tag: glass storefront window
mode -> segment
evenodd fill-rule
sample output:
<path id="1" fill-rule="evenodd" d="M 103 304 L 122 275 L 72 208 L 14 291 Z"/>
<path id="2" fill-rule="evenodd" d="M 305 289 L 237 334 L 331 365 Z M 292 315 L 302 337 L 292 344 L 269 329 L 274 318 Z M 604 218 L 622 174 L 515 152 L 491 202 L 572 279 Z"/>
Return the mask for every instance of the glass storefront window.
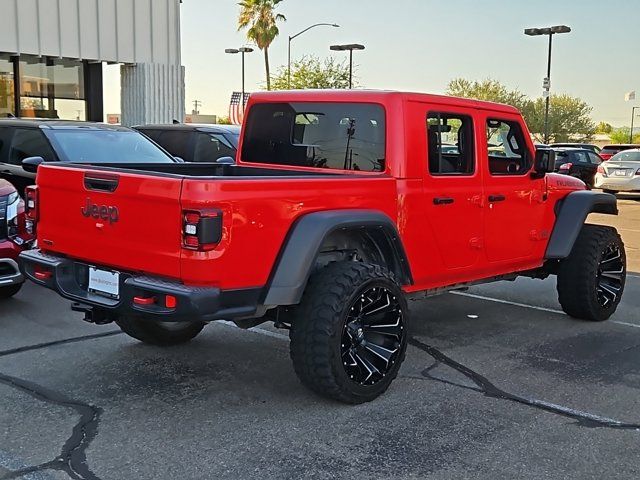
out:
<path id="1" fill-rule="evenodd" d="M 82 62 L 64 59 L 50 59 L 35 57 L 21 56 L 19 61 L 20 67 L 20 104 L 22 117 L 53 118 L 76 120 L 86 120 L 86 107 L 84 85 L 84 67 Z"/>
<path id="2" fill-rule="evenodd" d="M 0 54 L 0 117 L 5 117 L 15 115 L 14 84 L 14 65 L 9 55 Z"/>

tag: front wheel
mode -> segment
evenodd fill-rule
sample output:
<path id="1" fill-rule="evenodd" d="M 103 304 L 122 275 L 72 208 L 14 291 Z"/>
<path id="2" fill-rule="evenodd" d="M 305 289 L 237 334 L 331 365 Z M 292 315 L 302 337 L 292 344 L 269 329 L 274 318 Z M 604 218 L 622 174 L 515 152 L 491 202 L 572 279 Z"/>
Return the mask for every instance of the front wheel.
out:
<path id="1" fill-rule="evenodd" d="M 329 265 L 312 276 L 305 290 L 301 304 L 294 310 L 290 335 L 290 352 L 295 370 L 302 383 L 317 393 L 343 402 L 356 404 L 373 400 L 385 391 L 396 376 L 405 355 L 408 332 L 408 311 L 403 292 L 388 270 L 378 265 L 356 262 L 336 262 Z"/>
<path id="2" fill-rule="evenodd" d="M 116 322 L 123 332 L 132 337 L 144 343 L 153 345 L 166 346 L 175 345 L 187 342 L 196 337 L 203 328 L 205 324 L 201 322 L 160 322 L 147 320 L 139 317 L 129 316 L 117 318 Z"/>
<path id="3" fill-rule="evenodd" d="M 615 311 L 622 297 L 626 276 L 626 257 L 623 242 L 615 228 L 586 224 L 582 229 L 568 258 L 562 261 L 557 277 L 557 287 L 560 304 L 565 312 L 572 317 L 593 321 L 603 321 L 608 319 Z"/>

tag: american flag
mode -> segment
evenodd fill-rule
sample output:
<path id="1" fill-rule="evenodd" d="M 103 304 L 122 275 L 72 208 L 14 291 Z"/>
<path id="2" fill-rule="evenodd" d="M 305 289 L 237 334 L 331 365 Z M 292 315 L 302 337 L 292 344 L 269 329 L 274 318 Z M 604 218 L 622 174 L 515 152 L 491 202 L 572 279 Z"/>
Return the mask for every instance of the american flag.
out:
<path id="1" fill-rule="evenodd" d="M 245 92 L 243 105 L 241 105 L 242 92 L 233 92 L 231 98 L 229 108 L 229 117 L 231 124 L 236 125 L 241 125 L 243 120 L 244 112 L 244 108 L 248 100 L 250 93 Z"/>

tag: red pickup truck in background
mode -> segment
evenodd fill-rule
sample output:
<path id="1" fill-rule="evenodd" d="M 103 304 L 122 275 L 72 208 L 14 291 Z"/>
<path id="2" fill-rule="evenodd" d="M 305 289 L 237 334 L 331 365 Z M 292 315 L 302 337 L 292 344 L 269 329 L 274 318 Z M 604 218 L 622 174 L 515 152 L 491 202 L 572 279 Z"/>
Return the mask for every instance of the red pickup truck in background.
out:
<path id="1" fill-rule="evenodd" d="M 617 308 L 624 288 L 626 269 L 624 245 L 614 228 L 583 224 L 590 211 L 617 215 L 615 196 L 588 191 L 580 180 L 555 174 L 552 150 L 535 150 L 525 123 L 516 109 L 502 105 L 433 95 L 378 91 L 310 91 L 253 94 L 249 102 L 236 165 L 199 164 L 79 165 L 39 165 L 37 186 L 27 190 L 28 215 L 37 226 L 38 249 L 21 254 L 27 277 L 75 302 L 73 308 L 85 312 L 86 319 L 97 323 L 116 322 L 130 336 L 152 344 L 175 344 L 194 338 L 207 322 L 227 318 L 246 328 L 268 321 L 290 330 L 292 361 L 302 382 L 320 394 L 351 403 L 367 402 L 384 392 L 396 375 L 405 355 L 409 323 L 406 296 L 437 294 L 472 284 L 525 276 L 540 278 L 557 274 L 559 301 L 569 316 L 595 321 L 606 320 Z"/>

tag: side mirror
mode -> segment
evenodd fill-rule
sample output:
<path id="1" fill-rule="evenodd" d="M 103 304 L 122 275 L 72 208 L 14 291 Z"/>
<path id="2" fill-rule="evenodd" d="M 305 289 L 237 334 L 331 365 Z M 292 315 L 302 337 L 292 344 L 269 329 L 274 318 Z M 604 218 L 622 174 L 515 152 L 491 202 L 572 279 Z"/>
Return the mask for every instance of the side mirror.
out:
<path id="1" fill-rule="evenodd" d="M 537 176 L 543 176 L 547 173 L 551 173 L 555 170 L 556 154 L 554 150 L 547 148 L 537 148 L 535 154 L 534 171 Z"/>
<path id="2" fill-rule="evenodd" d="M 22 160 L 21 164 L 23 169 L 24 170 L 29 173 L 36 173 L 39 165 L 44 162 L 43 157 L 37 156 L 32 157 L 28 157 Z"/>
<path id="3" fill-rule="evenodd" d="M 231 165 L 235 164 L 235 159 L 231 157 L 227 156 L 225 156 L 218 158 L 216 161 L 216 163 L 221 164 L 226 164 Z"/>

